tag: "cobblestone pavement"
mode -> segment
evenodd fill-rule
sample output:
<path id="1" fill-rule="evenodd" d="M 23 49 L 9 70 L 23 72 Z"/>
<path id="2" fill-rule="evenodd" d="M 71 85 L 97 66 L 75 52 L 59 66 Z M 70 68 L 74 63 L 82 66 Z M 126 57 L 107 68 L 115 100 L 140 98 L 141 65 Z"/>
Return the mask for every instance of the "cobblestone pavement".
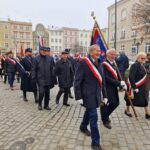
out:
<path id="1" fill-rule="evenodd" d="M 55 97 L 58 89 L 57 87 L 51 91 L 51 97 L 50 106 L 52 109 L 52 111 L 45 111 L 47 110 L 39 111 L 37 109 L 37 105 L 35 105 L 32 93 L 29 93 L 28 96 L 29 101 L 25 103 L 22 99 L 22 94 L 19 89 L 19 85 L 15 84 L 16 86 L 14 91 L 10 91 L 8 88 L 8 85 L 4 85 L 1 81 L 0 84 L 0 150 L 91 150 L 90 143 L 91 139 L 80 133 L 79 128 L 80 123 L 83 115 L 84 109 L 74 100 L 69 99 L 69 103 L 71 104 L 71 107 L 66 107 L 62 106 L 62 103 L 57 106 L 55 103 Z M 134 118 L 129 118 L 124 115 L 124 111 L 125 103 L 123 100 L 123 94 L 120 95 L 121 104 L 111 117 L 113 129 L 109 130 L 104 128 L 99 115 L 99 126 L 101 134 L 101 143 L 104 150 L 150 150 L 150 122 L 144 118 L 144 112 L 143 108 L 136 108 L 139 116 L 139 122 Z"/>

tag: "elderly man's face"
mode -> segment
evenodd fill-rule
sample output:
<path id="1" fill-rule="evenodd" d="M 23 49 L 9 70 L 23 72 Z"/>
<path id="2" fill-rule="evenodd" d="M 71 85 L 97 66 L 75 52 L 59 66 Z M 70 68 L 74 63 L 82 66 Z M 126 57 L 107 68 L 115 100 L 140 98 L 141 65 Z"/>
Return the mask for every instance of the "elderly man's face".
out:
<path id="1" fill-rule="evenodd" d="M 97 46 L 95 46 L 91 52 L 90 55 L 92 58 L 96 60 L 99 59 L 100 55 L 101 55 L 101 51 L 99 47 Z"/>
<path id="2" fill-rule="evenodd" d="M 146 60 L 146 56 L 144 55 L 140 55 L 137 60 L 139 63 L 144 64 Z"/>
<path id="3" fill-rule="evenodd" d="M 111 61 L 114 61 L 116 57 L 116 52 L 115 51 L 111 51 L 107 54 L 107 58 Z"/>

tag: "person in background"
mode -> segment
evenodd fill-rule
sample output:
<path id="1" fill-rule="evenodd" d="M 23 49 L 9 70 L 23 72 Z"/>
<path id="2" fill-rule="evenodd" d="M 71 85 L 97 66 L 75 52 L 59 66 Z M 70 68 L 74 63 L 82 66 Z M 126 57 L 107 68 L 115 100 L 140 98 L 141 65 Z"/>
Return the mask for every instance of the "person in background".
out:
<path id="1" fill-rule="evenodd" d="M 61 58 L 56 64 L 55 69 L 55 73 L 58 78 L 58 80 L 59 88 L 60 88 L 56 97 L 56 104 L 59 104 L 59 100 L 62 94 L 64 93 L 63 101 L 63 105 L 68 106 L 70 106 L 70 104 L 68 104 L 68 98 L 70 89 L 73 85 L 73 73 L 72 66 L 69 60 L 68 59 L 68 52 L 64 51 L 63 50 L 61 57 Z"/>
<path id="2" fill-rule="evenodd" d="M 40 54 L 34 58 L 34 60 L 32 70 L 31 77 L 32 75 L 32 81 L 33 83 L 37 83 L 39 90 L 39 98 L 38 109 L 41 110 L 43 109 L 42 106 L 42 102 L 44 98 L 44 109 L 51 110 L 51 108 L 49 106 L 49 89 L 54 86 L 54 80 L 53 82 L 54 76 L 54 65 L 53 61 L 51 61 L 47 55 L 47 47 L 41 47 L 40 50 Z"/>
<path id="3" fill-rule="evenodd" d="M 128 91 L 133 98 L 132 101 L 133 105 L 139 107 L 144 107 L 145 113 L 145 117 L 146 119 L 150 119 L 150 111 L 148 109 L 148 102 L 146 90 L 147 72 L 144 66 L 144 64 L 146 60 L 146 54 L 142 52 L 137 55 L 136 62 L 131 66 L 129 74 L 128 89 Z M 125 94 L 126 106 L 127 106 L 125 110 L 125 115 L 129 116 L 127 117 L 132 117 L 132 114 L 130 112 L 130 105 L 127 94 L 126 96 Z M 133 96 L 132 94 L 133 92 Z"/>
<path id="4" fill-rule="evenodd" d="M 23 99 L 26 103 L 28 101 L 27 96 L 27 92 L 32 92 L 34 93 L 35 103 L 38 103 L 37 92 L 37 87 L 35 83 L 33 85 L 31 77 L 31 72 L 33 65 L 32 49 L 31 48 L 27 48 L 26 50 L 25 48 L 25 56 L 22 60 L 21 58 L 20 65 L 18 63 L 19 72 L 21 76 L 21 89 L 23 92 Z"/>
<path id="5" fill-rule="evenodd" d="M 15 76 L 17 69 L 17 64 L 15 59 L 14 59 L 12 51 L 10 51 L 6 53 L 7 57 L 5 61 L 5 72 L 6 72 L 8 76 L 8 80 L 10 87 L 11 90 L 13 90 L 13 85 L 15 77 Z"/>
<path id="6" fill-rule="evenodd" d="M 146 92 L 147 98 L 149 101 L 150 97 L 149 99 L 150 85 L 150 53 L 147 53 L 147 60 L 144 65 L 146 69 L 147 73 L 147 77 L 146 86 Z"/>
<path id="7" fill-rule="evenodd" d="M 125 73 L 129 66 L 129 60 L 127 56 L 126 56 L 124 51 L 121 51 L 119 56 L 116 57 L 116 62 L 119 70 L 123 79 L 124 81 L 125 79 Z"/>

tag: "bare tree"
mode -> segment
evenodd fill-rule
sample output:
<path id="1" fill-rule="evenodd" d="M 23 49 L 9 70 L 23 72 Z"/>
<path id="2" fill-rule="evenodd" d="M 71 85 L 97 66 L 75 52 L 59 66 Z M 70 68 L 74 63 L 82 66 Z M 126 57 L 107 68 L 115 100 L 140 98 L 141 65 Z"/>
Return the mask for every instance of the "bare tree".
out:
<path id="1" fill-rule="evenodd" d="M 132 12 L 133 30 L 135 30 L 142 36 L 150 35 L 150 0 L 139 0 L 139 2 L 138 2 L 133 5 Z"/>

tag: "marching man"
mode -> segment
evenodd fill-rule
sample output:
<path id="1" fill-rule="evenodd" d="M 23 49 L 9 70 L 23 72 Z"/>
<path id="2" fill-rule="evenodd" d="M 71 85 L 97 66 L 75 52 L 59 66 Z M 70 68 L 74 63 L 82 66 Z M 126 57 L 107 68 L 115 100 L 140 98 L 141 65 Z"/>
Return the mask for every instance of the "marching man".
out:
<path id="1" fill-rule="evenodd" d="M 89 55 L 79 62 L 75 75 L 74 87 L 75 91 L 75 98 L 81 103 L 82 103 L 85 108 L 86 108 L 82 122 L 80 126 L 80 131 L 87 135 L 87 136 L 91 136 L 92 141 L 91 145 L 92 149 L 97 150 L 102 150 L 100 143 L 100 137 L 97 122 L 98 121 L 97 108 L 101 105 L 99 104 L 103 101 L 102 98 L 103 95 L 104 101 L 107 101 L 107 97 L 105 87 L 105 83 L 103 77 L 104 77 L 102 67 L 99 61 L 98 61 L 100 57 L 101 53 L 100 49 L 98 45 L 92 45 L 89 50 Z M 88 125 L 89 124 L 90 124 L 91 134 L 87 127 Z"/>
<path id="2" fill-rule="evenodd" d="M 109 50 L 108 50 L 106 54 L 106 61 L 103 62 L 104 71 L 106 84 L 106 88 L 108 99 L 108 104 L 103 106 L 101 106 L 101 116 L 103 124 L 106 128 L 110 129 L 112 128 L 110 122 L 111 124 L 111 121 L 109 117 L 112 113 L 117 107 L 119 104 L 118 87 L 123 88 L 124 88 L 126 91 L 127 87 L 124 81 L 120 81 L 118 73 L 116 67 L 115 61 L 116 55 L 116 51 L 113 49 Z"/>

